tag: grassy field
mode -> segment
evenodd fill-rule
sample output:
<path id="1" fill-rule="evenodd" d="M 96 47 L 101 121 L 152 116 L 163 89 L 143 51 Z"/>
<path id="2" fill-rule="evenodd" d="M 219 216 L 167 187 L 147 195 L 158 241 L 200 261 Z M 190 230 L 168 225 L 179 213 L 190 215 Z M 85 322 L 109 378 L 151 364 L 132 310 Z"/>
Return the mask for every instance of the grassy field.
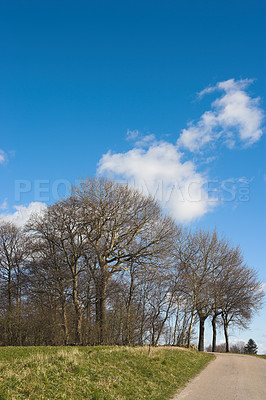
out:
<path id="1" fill-rule="evenodd" d="M 213 356 L 195 351 L 181 350 L 173 348 L 152 348 L 149 356 L 147 347 L 51 347 L 2 347 L 0 351 L 0 400 L 8 399 L 13 400 L 17 399 L 48 400 L 55 399 L 80 400 L 113 399 L 117 400 L 126 399 L 154 399 L 161 400 L 168 399 L 193 376 L 197 373 L 211 360 Z"/>

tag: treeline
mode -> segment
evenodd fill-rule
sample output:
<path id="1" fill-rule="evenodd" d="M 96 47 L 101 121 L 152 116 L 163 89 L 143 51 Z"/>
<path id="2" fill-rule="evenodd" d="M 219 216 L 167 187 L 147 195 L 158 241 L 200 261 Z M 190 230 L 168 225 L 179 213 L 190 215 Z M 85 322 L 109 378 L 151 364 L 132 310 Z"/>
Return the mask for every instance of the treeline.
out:
<path id="1" fill-rule="evenodd" d="M 249 339 L 249 340 L 246 344 L 242 341 L 238 341 L 238 342 L 231 345 L 230 347 L 230 351 L 231 353 L 242 354 L 257 354 L 258 349 L 257 345 L 253 339 Z M 222 343 L 217 345 L 216 351 L 221 353 L 225 353 L 226 351 L 226 343 Z M 209 352 L 213 351 L 212 350 L 212 346 L 210 345 L 205 349 Z"/>
<path id="2" fill-rule="evenodd" d="M 216 327 L 222 325 L 225 333 L 226 351 L 229 351 L 228 326 L 235 325 L 245 327 L 261 305 L 263 293 L 255 271 L 245 264 L 239 248 L 233 246 L 224 238 L 220 238 L 216 231 L 212 233 L 200 230 L 193 233 L 178 226 L 170 217 L 163 214 L 161 208 L 152 198 L 144 196 L 130 187 L 99 178 L 91 178 L 83 181 L 73 189 L 72 195 L 50 206 L 40 215 L 33 215 L 23 230 L 8 222 L 0 222 L 0 344 L 6 345 L 125 344 L 129 345 L 149 343 L 154 346 L 160 343 L 190 346 L 196 327 L 199 326 L 199 350 L 204 351 L 204 329 L 207 318 L 211 320 L 213 331 L 212 351 L 216 350 Z"/>

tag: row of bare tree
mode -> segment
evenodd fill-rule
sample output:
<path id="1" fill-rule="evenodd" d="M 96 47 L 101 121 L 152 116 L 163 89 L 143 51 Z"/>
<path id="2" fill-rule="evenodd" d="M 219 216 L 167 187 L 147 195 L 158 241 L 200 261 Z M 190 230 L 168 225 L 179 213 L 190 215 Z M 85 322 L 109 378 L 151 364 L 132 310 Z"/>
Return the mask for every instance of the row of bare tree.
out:
<path id="1" fill-rule="evenodd" d="M 229 351 L 228 326 L 233 325 L 246 326 L 253 315 L 261 306 L 263 293 L 255 271 L 245 265 L 239 247 L 233 247 L 225 238 L 219 238 L 216 232 L 197 231 L 193 233 L 180 227 L 168 216 L 163 215 L 161 208 L 152 198 L 144 196 L 130 187 L 99 178 L 91 178 L 83 181 L 74 188 L 71 196 L 52 205 L 41 215 L 33 215 L 23 230 L 8 222 L 0 222 L 0 342 L 5 345 L 114 344 L 157 344 L 161 343 L 190 346 L 197 323 L 199 327 L 199 350 L 204 351 L 204 328 L 207 318 L 211 319 L 213 331 L 213 351 L 216 351 L 216 335 L 217 325 L 223 325 L 227 349 Z"/>

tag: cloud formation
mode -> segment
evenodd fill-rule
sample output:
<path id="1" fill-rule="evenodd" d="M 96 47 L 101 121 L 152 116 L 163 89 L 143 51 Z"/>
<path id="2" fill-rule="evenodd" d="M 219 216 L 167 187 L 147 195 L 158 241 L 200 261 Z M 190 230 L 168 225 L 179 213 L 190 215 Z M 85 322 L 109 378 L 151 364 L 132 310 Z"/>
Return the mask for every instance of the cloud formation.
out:
<path id="1" fill-rule="evenodd" d="M 206 191 L 204 189 L 205 180 L 204 176 L 197 172 L 194 163 L 190 161 L 182 161 L 182 155 L 177 149 L 175 145 L 165 142 L 155 142 L 147 149 L 139 148 L 135 148 L 125 153 L 112 154 L 109 152 L 103 155 L 98 166 L 98 173 L 108 175 L 118 179 L 125 180 L 145 194 L 151 195 L 161 202 L 162 204 L 175 219 L 181 222 L 187 222 L 202 215 L 211 210 L 215 202 L 208 198 Z"/>
<path id="2" fill-rule="evenodd" d="M 259 99 L 250 97 L 246 91 L 252 80 L 238 80 L 230 79 L 205 89 L 199 93 L 199 98 L 207 94 L 218 91 L 223 93 L 211 104 L 211 109 L 203 113 L 198 122 L 189 124 L 188 128 L 182 130 L 180 137 L 175 144 L 163 141 L 156 141 L 155 136 L 151 134 L 144 136 L 137 130 L 127 130 L 127 140 L 134 140 L 134 148 L 126 153 L 111 153 L 110 151 L 102 156 L 98 165 L 98 173 L 104 175 L 111 176 L 115 179 L 126 181 L 146 194 L 150 194 L 160 201 L 162 205 L 178 222 L 188 222 L 205 214 L 213 209 L 218 203 L 208 193 L 206 188 L 207 176 L 199 172 L 199 168 L 211 162 L 216 158 L 215 154 L 208 154 L 202 153 L 206 149 L 215 149 L 216 141 L 221 141 L 230 148 L 234 147 L 239 142 L 247 146 L 257 142 L 263 133 L 262 126 L 264 115 L 259 105 Z M 196 153 L 204 154 L 205 163 L 194 157 L 193 161 L 185 161 L 185 150 Z"/>
<path id="3" fill-rule="evenodd" d="M 7 199 L 3 199 L 5 200 L 0 204 L 0 210 L 7 210 L 8 208 L 8 206 Z"/>
<path id="4" fill-rule="evenodd" d="M 0 214 L 0 220 L 11 222 L 20 227 L 24 226 L 27 222 L 32 214 L 36 213 L 39 214 L 47 208 L 46 204 L 45 204 L 41 202 L 32 202 L 27 206 L 18 205 L 20 206 L 14 206 L 15 212 L 13 213 L 8 213 Z"/>
<path id="5" fill-rule="evenodd" d="M 190 122 L 187 129 L 183 129 L 177 143 L 182 148 L 187 149 L 192 152 L 197 152 L 220 139 L 230 148 L 234 147 L 238 141 L 245 146 L 250 146 L 259 140 L 263 133 L 262 126 L 264 114 L 259 105 L 259 98 L 254 98 L 250 97 L 246 90 L 252 81 L 250 80 L 238 80 L 231 79 L 226 81 L 217 83 L 214 87 L 210 87 L 205 89 L 198 94 L 200 98 L 205 95 L 217 91 L 223 92 L 222 96 L 218 98 L 212 103 L 211 108 L 202 115 L 197 123 Z"/>
<path id="6" fill-rule="evenodd" d="M 2 164 L 7 161 L 7 157 L 6 153 L 2 150 L 0 148 L 0 164 Z"/>

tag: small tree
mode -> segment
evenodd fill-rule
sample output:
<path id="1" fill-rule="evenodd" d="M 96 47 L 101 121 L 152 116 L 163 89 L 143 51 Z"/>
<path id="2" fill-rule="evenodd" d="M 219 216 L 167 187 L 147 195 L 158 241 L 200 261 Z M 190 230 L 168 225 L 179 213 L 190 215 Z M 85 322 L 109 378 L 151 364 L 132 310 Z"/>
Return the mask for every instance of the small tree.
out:
<path id="1" fill-rule="evenodd" d="M 247 354 L 257 354 L 258 347 L 257 346 L 254 340 L 253 339 L 249 339 L 248 343 L 245 345 L 244 349 L 244 353 Z"/>

